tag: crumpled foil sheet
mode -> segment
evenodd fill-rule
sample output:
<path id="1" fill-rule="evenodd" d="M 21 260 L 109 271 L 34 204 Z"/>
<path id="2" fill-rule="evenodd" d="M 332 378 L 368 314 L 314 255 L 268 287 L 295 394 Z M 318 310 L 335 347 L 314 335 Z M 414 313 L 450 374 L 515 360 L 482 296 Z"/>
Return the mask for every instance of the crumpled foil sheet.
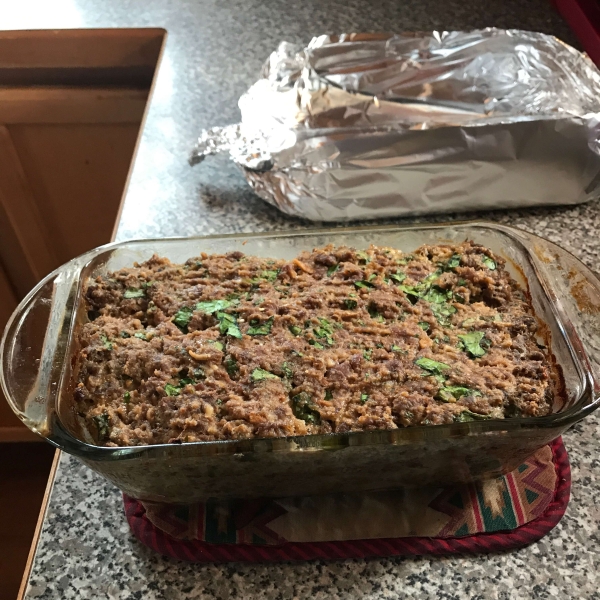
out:
<path id="1" fill-rule="evenodd" d="M 189 161 L 197 164 L 213 153 L 228 152 L 257 194 L 286 213 L 318 221 L 342 221 L 458 211 L 579 203 L 597 196 L 600 185 L 600 73 L 589 58 L 552 36 L 529 31 L 489 29 L 475 31 L 386 34 L 351 34 L 315 37 L 305 49 L 283 42 L 266 63 L 260 78 L 240 99 L 241 123 L 203 131 Z"/>

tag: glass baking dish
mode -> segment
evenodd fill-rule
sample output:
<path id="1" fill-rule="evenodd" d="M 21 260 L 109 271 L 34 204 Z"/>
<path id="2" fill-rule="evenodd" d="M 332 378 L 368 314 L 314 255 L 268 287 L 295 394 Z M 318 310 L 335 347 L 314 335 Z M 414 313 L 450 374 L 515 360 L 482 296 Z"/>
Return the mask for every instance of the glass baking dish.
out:
<path id="1" fill-rule="evenodd" d="M 482 222 L 400 227 L 344 228 L 294 232 L 133 241 L 100 247 L 69 262 L 48 276 L 22 301 L 6 327 L 0 347 L 0 383 L 13 410 L 29 428 L 60 449 L 69 452 L 131 496 L 148 501 L 188 503 L 209 498 L 280 497 L 350 491 L 379 490 L 418 485 L 440 485 L 495 477 L 516 468 L 527 457 L 598 407 L 600 387 L 600 280 L 581 262 L 553 243 L 514 228 Z M 374 243 L 410 251 L 425 243 L 461 242 L 466 238 L 483 244 L 505 258 L 512 275 L 529 289 L 536 315 L 546 331 L 545 338 L 564 376 L 565 396 L 555 399 L 553 414 L 544 417 L 503 419 L 352 433 L 130 447 L 98 447 L 78 421 L 73 402 L 71 369 L 77 352 L 75 331 L 87 317 L 82 297 L 82 285 L 91 277 L 145 260 L 157 253 L 179 263 L 202 252 L 220 253 L 238 250 L 250 255 L 290 259 L 301 251 L 330 243 L 348 245 L 363 249 Z"/>

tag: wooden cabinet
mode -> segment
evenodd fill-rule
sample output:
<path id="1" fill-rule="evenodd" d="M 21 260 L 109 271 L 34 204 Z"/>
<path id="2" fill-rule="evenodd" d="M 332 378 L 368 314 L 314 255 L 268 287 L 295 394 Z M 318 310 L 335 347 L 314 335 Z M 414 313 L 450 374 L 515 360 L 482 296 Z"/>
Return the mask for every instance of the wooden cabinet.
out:
<path id="1" fill-rule="evenodd" d="M 165 31 L 160 29 L 85 30 L 0 32 L 0 332 L 18 302 L 42 277 L 71 258 L 112 239 L 127 179 L 157 66 L 165 39 Z M 26 439 L 31 437 L 0 397 L 0 441 Z"/>

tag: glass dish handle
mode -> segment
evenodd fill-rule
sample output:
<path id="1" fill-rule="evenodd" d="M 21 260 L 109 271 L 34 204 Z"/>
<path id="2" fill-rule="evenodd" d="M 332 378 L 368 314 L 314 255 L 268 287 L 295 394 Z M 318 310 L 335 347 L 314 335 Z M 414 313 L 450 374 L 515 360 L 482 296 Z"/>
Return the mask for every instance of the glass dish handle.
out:
<path id="1" fill-rule="evenodd" d="M 7 323 L 0 345 L 0 383 L 9 404 L 17 416 L 30 428 L 44 437 L 48 435 L 49 417 L 55 405 L 57 390 L 65 352 L 65 342 L 68 332 L 72 303 L 72 292 L 76 278 L 77 269 L 69 268 L 73 263 L 68 263 L 46 277 L 23 299 Z"/>
<path id="2" fill-rule="evenodd" d="M 600 280 L 596 274 L 573 255 L 557 245 L 532 234 L 523 234 L 529 241 L 529 247 L 535 258 L 536 266 L 550 283 L 551 289 L 546 291 L 555 298 L 558 308 L 566 314 L 568 324 L 574 328 L 577 337 L 583 346 L 573 348 L 583 362 L 587 362 L 593 375 L 594 401 L 600 398 Z"/>

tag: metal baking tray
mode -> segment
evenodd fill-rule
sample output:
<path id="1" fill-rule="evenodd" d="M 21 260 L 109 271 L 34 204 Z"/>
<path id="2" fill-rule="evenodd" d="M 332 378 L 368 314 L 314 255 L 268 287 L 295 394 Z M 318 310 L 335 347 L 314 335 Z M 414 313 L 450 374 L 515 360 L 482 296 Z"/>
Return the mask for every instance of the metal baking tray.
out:
<path id="1" fill-rule="evenodd" d="M 351 491 L 381 490 L 416 485 L 440 485 L 491 478 L 516 468 L 524 459 L 597 408 L 600 401 L 600 281 L 579 260 L 552 243 L 514 228 L 482 222 L 399 227 L 343 228 L 295 232 L 132 241 L 100 247 L 69 262 L 45 278 L 19 305 L 6 327 L 0 347 L 0 384 L 13 410 L 29 428 L 60 449 L 70 453 L 131 496 L 148 501 L 186 503 L 213 498 L 281 497 Z M 179 263 L 202 252 L 221 253 L 238 250 L 250 255 L 290 259 L 302 251 L 330 243 L 363 249 L 374 243 L 410 252 L 421 245 L 468 240 L 479 242 L 505 258 L 511 275 L 529 290 L 537 318 L 546 325 L 551 351 L 564 377 L 565 394 L 556 398 L 551 416 L 516 418 L 336 434 L 127 447 L 99 447 L 81 427 L 74 409 L 72 368 L 77 355 L 76 332 L 87 315 L 81 292 L 88 278 L 146 260 L 156 253 Z"/>

